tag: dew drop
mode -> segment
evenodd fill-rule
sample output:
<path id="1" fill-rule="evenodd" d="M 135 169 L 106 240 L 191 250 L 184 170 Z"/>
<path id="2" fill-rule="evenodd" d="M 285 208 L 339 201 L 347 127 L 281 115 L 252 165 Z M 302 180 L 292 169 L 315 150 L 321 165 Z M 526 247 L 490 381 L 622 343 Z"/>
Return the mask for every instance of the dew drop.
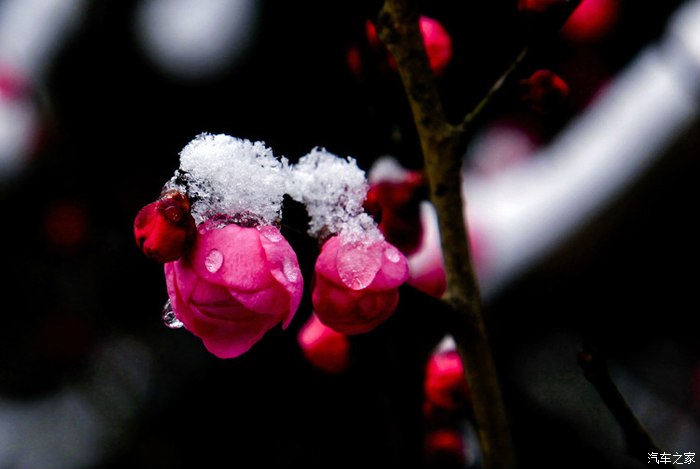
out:
<path id="1" fill-rule="evenodd" d="M 395 247 L 391 245 L 387 245 L 384 250 L 384 255 L 390 262 L 394 263 L 398 263 L 401 259 L 401 254 L 399 250 Z"/>
<path id="2" fill-rule="evenodd" d="M 297 266 L 291 259 L 285 259 L 283 267 L 283 274 L 290 282 L 294 283 L 298 281 L 300 274 L 299 268 Z"/>
<path id="3" fill-rule="evenodd" d="M 223 255 L 220 251 L 216 249 L 212 249 L 207 255 L 205 259 L 205 267 L 210 273 L 214 273 L 218 271 L 221 267 L 224 259 Z"/>
<path id="4" fill-rule="evenodd" d="M 183 327 L 184 324 L 178 319 L 174 312 L 172 308 L 170 299 L 168 299 L 164 306 L 162 310 L 162 319 L 165 326 L 171 329 L 177 329 Z"/>
<path id="5" fill-rule="evenodd" d="M 381 266 L 381 259 L 371 254 L 367 248 L 356 244 L 350 244 L 341 248 L 338 253 L 337 262 L 337 266 L 339 277 L 346 286 L 354 290 L 360 290 L 365 288 L 371 284 Z"/>

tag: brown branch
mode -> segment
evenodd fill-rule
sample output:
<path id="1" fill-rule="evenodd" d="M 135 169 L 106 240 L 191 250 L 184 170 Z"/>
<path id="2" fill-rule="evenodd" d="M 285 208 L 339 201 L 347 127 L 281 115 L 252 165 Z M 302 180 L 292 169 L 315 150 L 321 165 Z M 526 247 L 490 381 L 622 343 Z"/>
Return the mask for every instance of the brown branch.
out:
<path id="1" fill-rule="evenodd" d="M 473 129 L 476 119 L 513 76 L 526 57 L 527 47 L 458 126 L 450 124 L 444 112 L 429 64 L 419 26 L 419 15 L 415 0 L 386 0 L 376 22 L 379 35 L 393 56 L 410 104 L 424 159 L 424 165 L 430 188 L 430 199 L 437 211 L 447 283 L 446 293 L 443 299 L 453 312 L 454 319 L 450 331 L 457 343 L 460 354 L 464 362 L 471 393 L 472 408 L 484 459 L 484 467 L 488 469 L 509 469 L 515 467 L 515 457 L 504 402 L 482 312 L 482 305 L 478 282 L 473 267 L 467 236 L 468 231 L 461 185 L 462 143 Z M 569 0 L 556 7 L 548 17 L 557 19 L 540 24 L 559 28 L 581 0 Z M 538 35 L 544 31 L 538 28 Z"/>
<path id="2" fill-rule="evenodd" d="M 648 463 L 648 455 L 653 452 L 661 455 L 661 451 L 634 414 L 613 381 L 604 359 L 589 346 L 584 346 L 577 356 L 578 362 L 587 380 L 594 386 L 604 403 L 611 412 L 622 430 L 626 444 L 626 451 L 628 455 L 644 464 Z"/>
<path id="3" fill-rule="evenodd" d="M 380 36 L 396 60 L 398 70 L 408 97 L 421 144 L 430 190 L 430 196 L 438 214 L 447 283 L 447 289 L 444 300 L 455 313 L 456 320 L 451 332 L 455 339 L 464 362 L 471 393 L 474 416 L 486 468 L 493 469 L 513 468 L 515 464 L 509 428 L 497 374 L 483 318 L 480 293 L 472 262 L 467 240 L 467 229 L 464 217 L 461 184 L 461 130 L 449 123 L 442 107 L 425 51 L 419 27 L 417 10 L 411 0 L 387 0 L 378 18 L 378 29 Z"/>

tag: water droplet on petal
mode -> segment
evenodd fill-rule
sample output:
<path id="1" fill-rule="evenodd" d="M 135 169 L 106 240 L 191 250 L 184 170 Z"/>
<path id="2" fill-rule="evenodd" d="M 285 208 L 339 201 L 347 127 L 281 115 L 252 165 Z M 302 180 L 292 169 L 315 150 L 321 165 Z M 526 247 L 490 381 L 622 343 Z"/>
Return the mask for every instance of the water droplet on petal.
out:
<path id="1" fill-rule="evenodd" d="M 175 313 L 172 308 L 170 299 L 168 299 L 164 306 L 162 310 L 162 319 L 165 326 L 171 329 L 177 329 L 183 327 L 184 324 L 178 319 Z"/>
<path id="2" fill-rule="evenodd" d="M 294 283 L 298 281 L 300 275 L 300 271 L 295 262 L 290 259 L 285 259 L 283 266 L 283 274 L 290 282 Z"/>
<path id="3" fill-rule="evenodd" d="M 221 267 L 223 263 L 224 258 L 222 253 L 216 249 L 212 249 L 207 255 L 205 259 L 205 267 L 210 273 L 214 273 L 218 271 Z"/>
<path id="4" fill-rule="evenodd" d="M 352 290 L 360 290 L 369 286 L 374 279 L 381 266 L 381 259 L 377 256 L 365 246 L 358 244 L 349 244 L 339 249 L 337 260 L 337 268 L 339 276 L 343 283 Z"/>
<path id="5" fill-rule="evenodd" d="M 390 262 L 394 263 L 398 263 L 401 259 L 401 254 L 399 250 L 395 247 L 391 245 L 387 244 L 385 247 L 384 251 L 384 255 Z"/>
<path id="6" fill-rule="evenodd" d="M 282 240 L 283 236 L 278 229 L 270 225 L 266 225 L 259 228 L 259 230 L 263 236 L 267 239 L 272 242 L 278 242 Z"/>

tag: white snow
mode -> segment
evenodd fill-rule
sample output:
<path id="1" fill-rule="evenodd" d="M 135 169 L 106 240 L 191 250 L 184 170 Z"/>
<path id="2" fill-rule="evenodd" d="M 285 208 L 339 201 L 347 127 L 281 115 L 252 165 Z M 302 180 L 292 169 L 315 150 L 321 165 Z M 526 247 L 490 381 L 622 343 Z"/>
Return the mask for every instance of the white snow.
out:
<path id="1" fill-rule="evenodd" d="M 204 133 L 199 135 L 184 147 L 180 154 L 180 169 L 187 184 L 185 190 L 192 203 L 192 214 L 198 224 L 209 218 L 216 216 L 226 216 L 236 221 L 250 221 L 251 218 L 261 224 L 272 224 L 281 214 L 282 201 L 289 172 L 288 164 L 286 158 L 276 158 L 271 150 L 262 142 L 254 142 L 221 134 L 215 135 Z M 166 187 L 182 189 L 177 173 Z"/>
<path id="2" fill-rule="evenodd" d="M 287 190 L 289 195 L 296 200 L 305 204 L 310 218 L 309 235 L 316 237 L 325 234 L 340 234 L 344 243 L 361 241 L 370 243 L 383 238 L 373 219 L 364 212 L 363 204 L 369 187 L 364 171 L 358 167 L 355 160 L 351 157 L 341 158 L 321 148 L 317 147 L 300 159 L 292 168 Z"/>

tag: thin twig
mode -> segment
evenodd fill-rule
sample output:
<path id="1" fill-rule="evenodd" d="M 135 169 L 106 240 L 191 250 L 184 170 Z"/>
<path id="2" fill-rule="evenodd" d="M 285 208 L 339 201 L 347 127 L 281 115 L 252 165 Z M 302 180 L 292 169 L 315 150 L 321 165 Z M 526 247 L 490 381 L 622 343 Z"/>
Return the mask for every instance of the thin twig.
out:
<path id="1" fill-rule="evenodd" d="M 524 61 L 528 53 L 528 47 L 524 47 L 516 58 L 501 76 L 495 82 L 486 94 L 470 113 L 467 114 L 457 128 L 461 132 L 466 132 L 468 128 L 474 121 L 477 116 L 481 115 L 484 110 L 493 100 L 497 96 L 504 86 L 516 73 Z"/>
<path id="2" fill-rule="evenodd" d="M 595 388 L 603 401 L 618 423 L 624 435 L 626 443 L 626 451 L 629 456 L 645 464 L 649 462 L 649 453 L 662 453 L 634 414 L 613 381 L 604 359 L 589 346 L 585 345 L 577 356 L 578 362 L 586 378 Z"/>

